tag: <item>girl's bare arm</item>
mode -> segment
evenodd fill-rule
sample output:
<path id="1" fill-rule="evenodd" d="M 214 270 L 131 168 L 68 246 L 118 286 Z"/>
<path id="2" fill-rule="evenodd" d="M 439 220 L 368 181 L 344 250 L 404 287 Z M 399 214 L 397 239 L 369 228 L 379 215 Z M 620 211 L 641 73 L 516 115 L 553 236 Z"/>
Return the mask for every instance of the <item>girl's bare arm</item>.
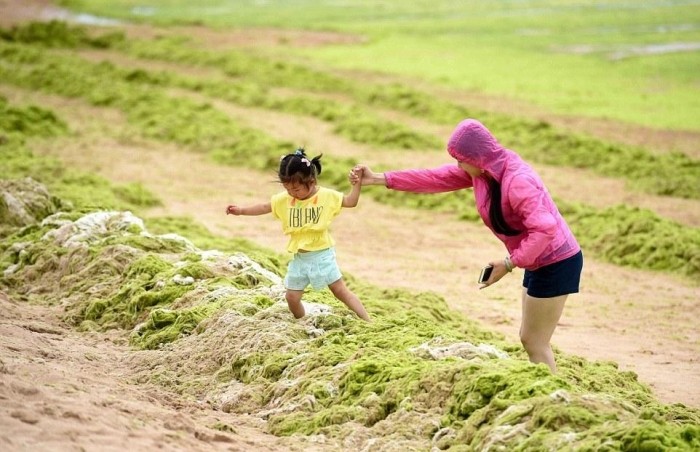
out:
<path id="1" fill-rule="evenodd" d="M 231 205 L 227 206 L 226 210 L 226 214 L 231 215 L 239 215 L 254 216 L 266 214 L 271 213 L 271 203 L 262 203 L 243 207 L 235 205 Z"/>
<path id="2" fill-rule="evenodd" d="M 356 207 L 359 201 L 360 194 L 361 192 L 362 182 L 358 181 L 351 186 L 351 192 L 343 197 L 342 207 L 350 207 L 348 208 Z"/>

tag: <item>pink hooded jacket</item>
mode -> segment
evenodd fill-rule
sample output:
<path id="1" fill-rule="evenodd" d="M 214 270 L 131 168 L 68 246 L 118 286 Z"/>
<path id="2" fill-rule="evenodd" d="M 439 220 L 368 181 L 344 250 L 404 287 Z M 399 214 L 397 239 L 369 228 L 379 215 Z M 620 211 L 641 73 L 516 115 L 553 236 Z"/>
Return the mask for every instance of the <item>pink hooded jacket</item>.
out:
<path id="1" fill-rule="evenodd" d="M 459 161 L 467 163 L 482 169 L 500 182 L 502 191 L 501 205 L 504 219 L 511 228 L 523 232 L 512 237 L 494 232 L 489 217 L 489 205 L 490 199 L 487 180 L 481 177 L 473 178 L 456 165 L 450 164 L 431 169 L 419 169 L 385 172 L 386 184 L 389 189 L 419 193 L 433 193 L 446 192 L 473 187 L 477 209 L 483 221 L 505 245 L 515 266 L 531 270 L 560 261 L 574 255 L 580 251 L 580 247 L 537 173 L 514 152 L 503 147 L 484 125 L 474 119 L 466 119 L 457 126 L 448 143 L 447 148 L 450 155 Z"/>

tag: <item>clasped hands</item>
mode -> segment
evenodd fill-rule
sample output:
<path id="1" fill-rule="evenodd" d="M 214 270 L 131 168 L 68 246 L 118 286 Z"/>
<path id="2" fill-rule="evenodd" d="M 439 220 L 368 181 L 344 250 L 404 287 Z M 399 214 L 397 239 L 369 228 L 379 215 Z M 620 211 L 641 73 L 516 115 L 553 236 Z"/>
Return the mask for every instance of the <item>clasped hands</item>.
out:
<path id="1" fill-rule="evenodd" d="M 368 179 L 368 176 L 372 174 L 372 172 L 367 165 L 357 164 L 349 171 L 348 178 L 349 182 L 353 185 L 357 184 L 358 182 L 362 182 Z"/>

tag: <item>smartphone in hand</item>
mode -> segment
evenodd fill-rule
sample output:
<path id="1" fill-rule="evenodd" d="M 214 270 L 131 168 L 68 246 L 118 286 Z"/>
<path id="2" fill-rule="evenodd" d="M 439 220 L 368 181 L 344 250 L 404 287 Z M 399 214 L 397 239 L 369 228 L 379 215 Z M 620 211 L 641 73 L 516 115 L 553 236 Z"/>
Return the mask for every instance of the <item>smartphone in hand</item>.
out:
<path id="1" fill-rule="evenodd" d="M 487 282 L 491 275 L 493 268 L 491 265 L 489 265 L 482 268 L 478 281 L 478 283 L 482 284 Z"/>

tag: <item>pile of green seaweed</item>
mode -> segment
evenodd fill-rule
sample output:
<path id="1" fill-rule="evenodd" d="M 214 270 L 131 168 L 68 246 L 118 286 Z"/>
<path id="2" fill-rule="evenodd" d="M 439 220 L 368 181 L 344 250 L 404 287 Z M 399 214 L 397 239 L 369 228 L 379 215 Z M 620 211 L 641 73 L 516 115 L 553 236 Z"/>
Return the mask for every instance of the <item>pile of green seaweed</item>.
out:
<path id="1" fill-rule="evenodd" d="M 295 320 L 287 310 L 280 275 L 283 262 L 279 257 L 242 243 L 226 252 L 198 247 L 178 233 L 151 234 L 142 220 L 130 212 L 117 210 L 80 211 L 50 195 L 46 187 L 31 178 L 0 181 L 0 219 L 7 228 L 0 242 L 0 287 L 14 299 L 63 307 L 66 321 L 79 330 L 103 331 L 109 329 L 122 330 L 136 350 L 129 360 L 136 382 L 162 385 L 167 391 L 208 404 L 212 409 L 254 415 L 266 420 L 269 431 L 277 435 L 315 435 L 317 441 L 340 441 L 348 447 L 435 448 L 447 450 L 692 450 L 700 447 L 700 411 L 680 405 L 660 404 L 634 373 L 619 371 L 613 362 L 592 362 L 557 352 L 560 371 L 553 376 L 545 365 L 531 365 L 518 347 L 453 311 L 435 294 L 385 290 L 349 278 L 349 282 L 373 314 L 374 321 L 368 324 L 356 318 L 327 291 L 310 294 L 305 319 Z"/>
<path id="2" fill-rule="evenodd" d="M 603 175 L 626 179 L 630 188 L 666 196 L 697 199 L 700 162 L 681 153 L 659 154 L 646 149 L 621 145 L 559 131 L 549 124 L 469 109 L 408 88 L 364 83 L 284 61 L 272 60 L 240 51 L 217 52 L 200 48 L 182 36 L 146 40 L 126 37 L 118 31 L 97 33 L 56 21 L 47 23 L 33 23 L 0 31 L 0 80 L 14 87 L 77 99 L 94 106 L 122 112 L 137 136 L 178 145 L 191 151 L 209 155 L 216 163 L 270 171 L 278 164 L 279 156 L 296 147 L 294 143 L 278 140 L 263 131 L 230 117 L 214 105 L 214 99 L 238 105 L 315 118 L 331 123 L 334 133 L 384 152 L 442 149 L 444 138 L 412 130 L 398 122 L 379 118 L 375 110 L 382 109 L 416 117 L 441 126 L 452 126 L 465 117 L 477 117 L 486 123 L 503 141 L 534 162 L 587 169 Z M 648 210 L 622 204 L 603 209 L 557 199 L 557 203 L 581 244 L 591 255 L 616 264 L 663 271 L 696 279 L 700 274 L 700 229 L 668 220 Z M 467 221 L 481 220 L 465 200 L 451 193 L 420 197 L 370 186 L 365 193 L 383 203 L 450 212 Z M 325 182 L 342 190 L 347 188 L 347 170 L 357 162 L 328 155 L 324 178 Z M 66 50 L 99 49 L 107 55 L 131 58 L 137 67 L 117 65 L 107 60 L 96 62 Z M 130 197 L 143 202 L 146 195 L 138 186 L 124 187 L 118 197 Z M 202 66 L 213 72 L 194 77 L 177 69 Z M 148 62 L 167 61 L 174 68 L 169 71 L 148 69 Z M 292 90 L 294 94 L 280 95 L 274 88 Z M 206 101 L 192 100 L 195 95 Z"/>

